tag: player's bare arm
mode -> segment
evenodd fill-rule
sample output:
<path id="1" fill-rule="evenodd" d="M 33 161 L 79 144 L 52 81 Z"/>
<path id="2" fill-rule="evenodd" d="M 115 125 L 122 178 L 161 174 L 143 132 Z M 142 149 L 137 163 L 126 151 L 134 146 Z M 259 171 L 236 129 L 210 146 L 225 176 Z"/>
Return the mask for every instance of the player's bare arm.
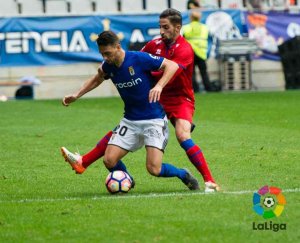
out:
<path id="1" fill-rule="evenodd" d="M 150 90 L 149 95 L 149 101 L 150 103 L 155 102 L 160 100 L 160 96 L 162 91 L 165 86 L 172 78 L 174 74 L 175 74 L 179 67 L 176 63 L 172 61 L 165 58 L 162 64 L 160 69 L 163 70 L 163 75 L 154 87 L 154 88 Z"/>
<path id="2" fill-rule="evenodd" d="M 99 67 L 98 72 L 96 75 L 89 79 L 85 81 L 85 82 L 81 88 L 75 93 L 64 97 L 62 103 L 64 106 L 68 106 L 73 102 L 74 102 L 82 96 L 92 90 L 99 86 L 104 80 L 104 74 L 101 67 Z"/>

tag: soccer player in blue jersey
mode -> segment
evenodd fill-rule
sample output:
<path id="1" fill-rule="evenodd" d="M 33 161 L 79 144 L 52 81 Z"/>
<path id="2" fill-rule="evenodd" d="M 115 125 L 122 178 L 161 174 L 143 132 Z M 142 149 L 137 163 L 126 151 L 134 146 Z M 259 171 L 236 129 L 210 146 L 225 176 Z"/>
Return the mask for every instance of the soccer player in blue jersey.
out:
<path id="1" fill-rule="evenodd" d="M 120 170 L 128 172 L 125 165 L 121 160 L 127 153 L 135 151 L 145 145 L 147 155 L 146 158 L 146 168 L 150 174 L 159 177 L 177 177 L 191 190 L 195 190 L 199 189 L 198 182 L 188 170 L 178 168 L 170 164 L 162 163 L 163 153 L 168 141 L 168 121 L 164 111 L 159 101 L 162 90 L 178 69 L 178 64 L 165 58 L 154 56 L 148 53 L 124 51 L 116 34 L 111 31 L 105 31 L 99 34 L 97 41 L 99 51 L 103 57 L 104 61 L 98 70 L 98 73 L 92 78 L 86 81 L 82 88 L 74 94 L 65 96 L 63 100 L 63 105 L 67 106 L 85 94 L 98 86 L 106 79 L 111 79 L 118 91 L 124 103 L 124 116 L 114 131 L 108 143 L 104 157 L 104 164 L 109 171 Z M 78 159 L 63 146 L 61 150 L 67 162 L 74 168 L 78 163 Z M 162 69 L 163 74 L 153 88 L 154 81 L 150 72 Z"/>

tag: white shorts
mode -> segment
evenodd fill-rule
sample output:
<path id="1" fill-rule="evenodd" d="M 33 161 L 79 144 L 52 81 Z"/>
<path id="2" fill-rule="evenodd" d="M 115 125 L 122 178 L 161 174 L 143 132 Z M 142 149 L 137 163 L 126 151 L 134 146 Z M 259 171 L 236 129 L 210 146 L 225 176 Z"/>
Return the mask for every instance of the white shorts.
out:
<path id="1" fill-rule="evenodd" d="M 143 146 L 148 146 L 157 148 L 160 150 L 164 151 L 168 141 L 169 133 L 167 116 L 162 119 L 153 119 L 147 120 L 131 121 L 125 118 L 121 120 L 119 125 L 114 129 L 113 134 L 108 143 L 108 144 L 115 145 L 119 147 L 128 151 L 132 151 L 132 152 L 137 150 Z"/>

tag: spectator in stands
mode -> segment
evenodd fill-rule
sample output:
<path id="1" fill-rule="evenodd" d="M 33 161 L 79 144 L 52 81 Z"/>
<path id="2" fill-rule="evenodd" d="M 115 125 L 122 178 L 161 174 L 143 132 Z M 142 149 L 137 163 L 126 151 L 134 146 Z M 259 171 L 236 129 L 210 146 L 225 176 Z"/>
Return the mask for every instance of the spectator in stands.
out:
<path id="1" fill-rule="evenodd" d="M 206 91 L 211 91 L 210 82 L 209 77 L 207 71 L 206 58 L 207 60 L 208 38 L 208 33 L 209 35 L 208 29 L 206 25 L 200 22 L 201 17 L 201 13 L 199 11 L 193 10 L 190 15 L 190 20 L 191 22 L 183 27 L 183 35 L 187 41 L 191 44 L 194 52 L 194 64 L 193 79 L 193 84 L 194 92 L 200 92 L 199 82 L 197 80 L 196 72 L 196 68 L 198 68 L 200 72 L 203 84 Z"/>
<path id="2" fill-rule="evenodd" d="M 190 10 L 188 9 L 193 9 L 200 8 L 201 7 L 200 2 L 199 0 L 188 0 L 187 3 L 187 9 Z"/>

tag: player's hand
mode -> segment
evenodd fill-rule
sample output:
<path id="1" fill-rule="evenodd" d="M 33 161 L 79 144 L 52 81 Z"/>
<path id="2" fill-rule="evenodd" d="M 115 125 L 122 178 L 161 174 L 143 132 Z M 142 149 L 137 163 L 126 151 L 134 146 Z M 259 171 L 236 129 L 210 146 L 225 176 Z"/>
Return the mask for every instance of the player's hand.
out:
<path id="1" fill-rule="evenodd" d="M 150 103 L 159 101 L 160 100 L 160 96 L 162 91 L 162 89 L 161 85 L 157 84 L 156 83 L 155 87 L 150 90 L 149 95 L 149 101 Z"/>
<path id="2" fill-rule="evenodd" d="M 64 97 L 62 101 L 62 104 L 65 106 L 69 106 L 70 104 L 71 103 L 76 101 L 78 99 L 73 95 L 68 95 Z"/>

